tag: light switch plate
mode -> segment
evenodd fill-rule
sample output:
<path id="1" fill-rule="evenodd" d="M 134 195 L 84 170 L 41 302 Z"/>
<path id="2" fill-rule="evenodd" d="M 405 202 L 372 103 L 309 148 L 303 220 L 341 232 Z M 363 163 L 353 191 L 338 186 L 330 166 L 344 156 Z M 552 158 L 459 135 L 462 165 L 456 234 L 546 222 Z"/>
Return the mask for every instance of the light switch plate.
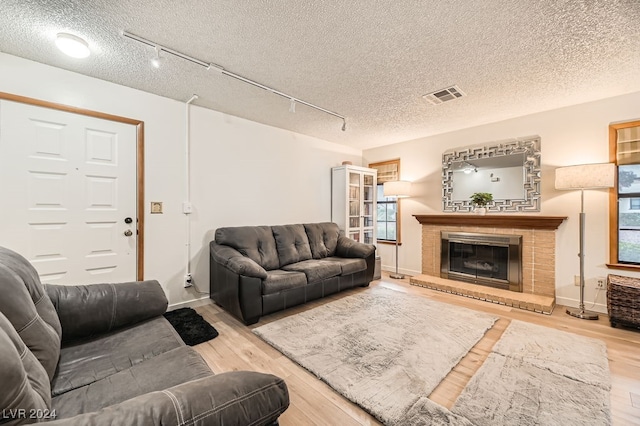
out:
<path id="1" fill-rule="evenodd" d="M 163 214 L 163 203 L 161 202 L 150 202 L 150 210 L 151 214 Z"/>

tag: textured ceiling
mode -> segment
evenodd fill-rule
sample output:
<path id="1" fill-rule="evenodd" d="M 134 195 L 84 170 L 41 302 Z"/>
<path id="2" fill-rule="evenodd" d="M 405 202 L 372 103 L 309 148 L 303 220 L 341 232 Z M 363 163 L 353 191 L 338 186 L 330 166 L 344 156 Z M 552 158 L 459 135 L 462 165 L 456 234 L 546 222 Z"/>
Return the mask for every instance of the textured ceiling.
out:
<path id="1" fill-rule="evenodd" d="M 640 0 L 408 0 L 382 1 L 152 0 L 2 0 L 0 8 L 0 51 L 182 101 L 197 93 L 196 105 L 357 148 L 375 147 L 640 90 Z M 295 113 L 289 113 L 289 100 L 167 54 L 161 69 L 153 69 L 148 62 L 155 54 L 154 49 L 121 36 L 125 30 L 248 78 L 347 117 L 347 132 L 341 132 L 342 120 L 298 104 Z M 57 32 L 69 32 L 87 39 L 93 54 L 85 60 L 67 58 L 53 46 Z M 421 98 L 423 94 L 455 84 L 468 96 L 434 107 Z"/>

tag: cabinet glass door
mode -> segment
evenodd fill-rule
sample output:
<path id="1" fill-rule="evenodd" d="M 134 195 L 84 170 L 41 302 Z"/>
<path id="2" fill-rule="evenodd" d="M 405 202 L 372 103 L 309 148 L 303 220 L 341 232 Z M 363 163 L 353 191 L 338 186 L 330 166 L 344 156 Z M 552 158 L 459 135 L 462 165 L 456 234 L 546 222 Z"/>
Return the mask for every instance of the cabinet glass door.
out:
<path id="1" fill-rule="evenodd" d="M 374 199 L 375 201 L 375 192 L 376 188 L 373 175 L 365 173 L 363 177 L 363 227 L 362 231 L 363 237 L 363 242 L 370 244 L 374 242 L 375 206 Z"/>
<path id="2" fill-rule="evenodd" d="M 375 245 L 376 239 L 376 221 L 377 217 L 376 204 L 377 188 L 376 171 L 368 168 L 357 166 L 339 166 L 332 169 L 332 220 L 339 224 L 340 229 L 347 237 L 359 242 L 364 242 Z"/>
<path id="3" fill-rule="evenodd" d="M 359 230 L 361 223 L 361 194 L 360 173 L 349 173 L 349 221 L 350 235 L 355 231 Z"/>

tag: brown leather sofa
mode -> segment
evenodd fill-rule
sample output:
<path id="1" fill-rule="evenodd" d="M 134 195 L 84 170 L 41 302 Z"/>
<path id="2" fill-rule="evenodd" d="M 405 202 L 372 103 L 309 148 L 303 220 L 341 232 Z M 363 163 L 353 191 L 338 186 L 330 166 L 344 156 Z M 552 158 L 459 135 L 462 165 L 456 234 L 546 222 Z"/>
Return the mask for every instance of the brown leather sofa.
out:
<path id="1" fill-rule="evenodd" d="M 0 424 L 21 424 L 48 421 L 53 425 L 264 425 L 277 424 L 278 417 L 287 409 L 289 402 L 287 387 L 283 380 L 273 375 L 244 371 L 225 373 L 215 375 L 197 352 L 186 345 L 162 315 L 167 307 L 167 298 L 157 281 L 77 286 L 42 285 L 35 270 L 27 260 L 13 251 L 0 247 L 0 409 L 2 413 Z"/>
<path id="2" fill-rule="evenodd" d="M 224 227 L 215 230 L 215 240 L 210 243 L 210 296 L 216 303 L 248 325 L 257 322 L 262 316 L 357 286 L 367 286 L 372 281 L 375 267 L 375 246 L 360 243 L 341 235 L 337 223 L 320 223 L 267 226 Z"/>

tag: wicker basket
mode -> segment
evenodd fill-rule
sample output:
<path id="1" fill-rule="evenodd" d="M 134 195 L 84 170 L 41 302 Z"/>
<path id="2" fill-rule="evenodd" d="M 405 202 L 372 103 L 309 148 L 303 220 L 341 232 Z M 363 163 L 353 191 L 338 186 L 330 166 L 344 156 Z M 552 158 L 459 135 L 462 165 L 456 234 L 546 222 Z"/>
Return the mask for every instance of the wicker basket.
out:
<path id="1" fill-rule="evenodd" d="M 640 328 L 640 278 L 635 278 L 609 274 L 607 278 L 607 306 L 610 322 L 612 327 L 620 325 L 637 328 Z"/>

